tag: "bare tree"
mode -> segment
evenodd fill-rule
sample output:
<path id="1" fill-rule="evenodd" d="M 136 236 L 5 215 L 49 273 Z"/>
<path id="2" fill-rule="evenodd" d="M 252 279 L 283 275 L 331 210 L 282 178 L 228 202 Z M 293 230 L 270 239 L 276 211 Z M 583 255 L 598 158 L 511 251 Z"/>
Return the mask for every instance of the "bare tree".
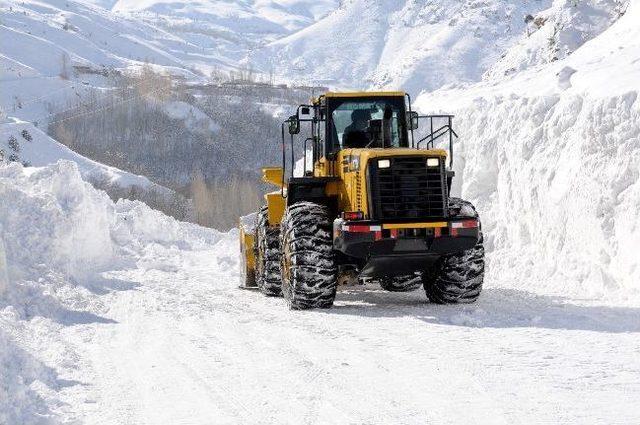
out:
<path id="1" fill-rule="evenodd" d="M 69 80 L 70 76 L 70 58 L 67 52 L 63 52 L 61 56 L 61 70 L 59 74 L 60 78 L 64 80 Z"/>

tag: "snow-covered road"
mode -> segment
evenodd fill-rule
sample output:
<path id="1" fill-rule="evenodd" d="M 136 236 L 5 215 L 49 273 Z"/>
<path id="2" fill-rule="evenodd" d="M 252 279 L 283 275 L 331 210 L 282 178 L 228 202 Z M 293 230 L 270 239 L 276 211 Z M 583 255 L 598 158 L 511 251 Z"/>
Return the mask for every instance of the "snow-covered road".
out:
<path id="1" fill-rule="evenodd" d="M 75 163 L 61 162 L 49 167 L 25 169 L 16 163 L 0 169 L 0 194 L 13 203 L 0 203 L 0 401 L 0 424 L 101 424 L 108 425 L 167 424 L 332 424 L 519 423 L 640 424 L 640 308 L 631 290 L 626 301 L 612 298 L 564 299 L 552 296 L 546 284 L 523 289 L 522 281 L 512 282 L 492 272 L 478 304 L 463 306 L 430 305 L 421 290 L 406 294 L 385 293 L 378 289 L 339 291 L 333 310 L 290 312 L 281 298 L 265 298 L 259 293 L 238 289 L 238 231 L 224 233 L 173 220 L 139 202 L 113 201 L 83 181 Z M 493 270 L 493 257 L 489 257 L 488 270 Z"/>
<path id="2" fill-rule="evenodd" d="M 97 321 L 65 327 L 62 337 L 71 344 L 80 365 L 63 378 L 76 383 L 61 391 L 72 417 L 91 424 L 330 423 L 638 423 L 640 419 L 640 325 L 638 309 L 587 305 L 489 285 L 478 304 L 471 306 L 439 306 L 427 303 L 421 290 L 407 294 L 354 290 L 339 292 L 335 308 L 325 311 L 289 312 L 282 300 L 237 289 L 236 239 L 234 234 L 225 237 L 209 251 L 154 250 L 165 270 L 141 268 L 111 274 L 114 289 L 101 297 L 109 310 Z"/>

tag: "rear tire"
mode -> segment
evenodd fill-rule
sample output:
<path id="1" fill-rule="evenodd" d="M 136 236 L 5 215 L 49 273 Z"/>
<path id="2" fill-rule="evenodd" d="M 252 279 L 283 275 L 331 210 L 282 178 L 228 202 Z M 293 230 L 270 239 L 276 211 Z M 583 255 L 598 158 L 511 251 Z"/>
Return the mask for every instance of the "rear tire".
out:
<path id="1" fill-rule="evenodd" d="M 268 217 L 268 209 L 264 205 L 257 214 L 255 257 L 256 261 L 255 272 L 255 277 L 256 283 L 261 292 L 268 296 L 282 296 L 280 270 L 280 248 L 279 235 L 280 231 L 279 227 L 273 227 L 269 226 Z"/>
<path id="2" fill-rule="evenodd" d="M 383 290 L 391 292 L 407 292 L 415 290 L 419 288 L 422 284 L 420 276 L 412 275 L 404 275 L 400 276 L 386 276 L 379 278 L 373 280 L 378 282 Z"/>
<path id="3" fill-rule="evenodd" d="M 484 258 L 483 235 L 480 227 L 479 232 L 479 239 L 476 245 L 472 248 L 462 252 L 443 256 L 424 274 L 423 281 L 425 292 L 430 301 L 439 304 L 470 303 L 475 302 L 481 293 L 484 275 Z M 450 198 L 450 204 L 459 210 L 459 217 L 477 218 L 479 220 L 477 212 L 471 203 L 457 198 Z"/>
<path id="4" fill-rule="evenodd" d="M 333 250 L 332 231 L 332 225 L 329 215 L 328 209 L 324 206 L 310 202 L 298 202 L 287 208 L 281 227 L 281 240 L 282 254 L 281 258 L 282 284 L 283 295 L 290 309 L 295 310 L 315 308 L 330 308 L 333 304 L 335 298 L 337 286 L 337 268 Z"/>

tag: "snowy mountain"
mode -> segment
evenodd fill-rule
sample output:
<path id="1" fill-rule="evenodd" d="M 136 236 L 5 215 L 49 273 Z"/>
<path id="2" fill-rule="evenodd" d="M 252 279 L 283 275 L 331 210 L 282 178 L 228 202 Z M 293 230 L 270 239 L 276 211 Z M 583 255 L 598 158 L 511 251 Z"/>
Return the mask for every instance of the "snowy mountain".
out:
<path id="1" fill-rule="evenodd" d="M 95 90 L 108 97 L 112 77 L 128 69 L 136 69 L 146 63 L 151 64 L 158 71 L 202 82 L 211 72 L 247 68 L 243 62 L 249 50 L 307 25 L 329 11 L 336 0 L 257 1 L 229 2 L 225 1 L 181 2 L 143 1 L 83 1 L 79 0 L 13 1 L 0 1 L 0 39 L 5 40 L 0 46 L 0 80 L 3 88 L 0 94 L 0 107 L 12 116 L 42 124 L 51 118 L 51 110 Z"/>
<path id="2" fill-rule="evenodd" d="M 569 1 L 555 0 L 550 7 L 535 14 L 525 16 L 526 30 L 526 38 L 524 35 L 506 51 L 497 62 L 493 64 L 484 76 L 485 79 L 497 78 L 538 65 L 552 62 L 567 57 L 586 42 L 599 35 L 621 17 L 625 12 L 629 2 L 625 0 L 606 0 L 573 2 Z"/>
<path id="3" fill-rule="evenodd" d="M 194 77 L 194 73 L 186 68 L 191 55 L 202 56 L 201 49 L 158 28 L 124 16 L 118 16 L 109 11 L 86 2 L 53 0 L 46 2 L 25 1 L 1 3 L 2 21 L 0 35 L 2 39 L 0 63 L 2 71 L 0 80 L 3 89 L 0 95 L 0 106 L 10 115 L 45 125 L 50 116 L 52 106 L 65 106 L 66 102 L 82 95 L 95 87 L 108 95 L 109 77 L 129 67 L 135 67 L 149 62 L 175 74 Z M 216 58 L 209 58 L 208 62 L 214 62 Z"/>
<path id="4" fill-rule="evenodd" d="M 263 69 L 274 68 L 281 77 L 358 89 L 377 87 L 396 89 L 400 88 L 415 94 L 423 90 L 433 90 L 448 84 L 478 81 L 485 76 L 500 75 L 562 58 L 605 29 L 623 13 L 627 2 L 623 0 L 598 0 L 579 2 L 560 0 L 529 0 L 521 2 L 507 2 L 495 0 L 461 2 L 454 0 L 437 1 L 423 0 L 381 1 L 377 0 L 350 0 L 344 2 L 332 13 L 309 27 L 273 42 L 254 53 L 251 59 Z"/>
<path id="5" fill-rule="evenodd" d="M 302 29 L 328 14 L 337 4 L 338 0 L 245 0 L 232 2 L 217 0 L 191 1 L 148 0 L 142 1 L 119 0 L 110 2 L 108 8 L 113 11 L 133 14 L 156 22 L 161 25 L 166 25 L 188 38 L 196 45 L 201 45 L 207 42 L 206 37 L 222 39 L 226 36 L 228 41 L 236 41 L 240 43 L 237 47 L 255 46 L 270 40 Z"/>

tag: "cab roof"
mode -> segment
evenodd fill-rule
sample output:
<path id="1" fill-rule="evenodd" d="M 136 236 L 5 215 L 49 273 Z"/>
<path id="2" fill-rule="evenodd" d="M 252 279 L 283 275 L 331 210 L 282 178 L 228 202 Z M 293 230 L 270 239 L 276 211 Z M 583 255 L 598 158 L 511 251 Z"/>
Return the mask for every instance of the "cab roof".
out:
<path id="1" fill-rule="evenodd" d="M 400 91 L 356 91 L 354 92 L 326 92 L 324 96 L 327 98 L 356 97 L 404 97 L 406 92 Z"/>

